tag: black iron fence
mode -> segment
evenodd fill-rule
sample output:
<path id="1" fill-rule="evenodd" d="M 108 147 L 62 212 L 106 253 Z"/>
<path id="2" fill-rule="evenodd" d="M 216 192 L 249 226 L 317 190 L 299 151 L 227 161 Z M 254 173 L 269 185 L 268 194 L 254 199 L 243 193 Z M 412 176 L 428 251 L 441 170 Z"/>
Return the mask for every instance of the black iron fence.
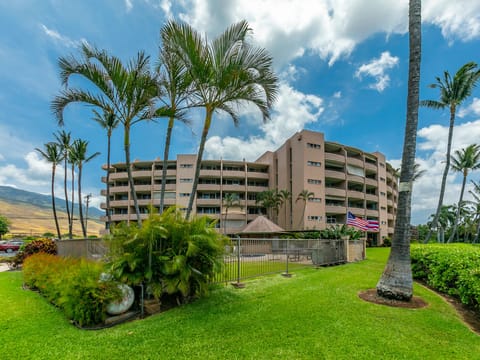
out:
<path id="1" fill-rule="evenodd" d="M 226 246 L 226 251 L 224 257 L 224 270 L 216 276 L 215 282 L 219 283 L 224 282 L 235 282 L 239 283 L 243 279 L 263 275 L 277 273 L 284 273 L 288 275 L 293 270 L 306 267 L 317 266 L 323 266 L 344 263 L 348 261 L 348 240 L 301 239 L 269 239 L 237 238 L 231 240 L 230 244 Z"/>

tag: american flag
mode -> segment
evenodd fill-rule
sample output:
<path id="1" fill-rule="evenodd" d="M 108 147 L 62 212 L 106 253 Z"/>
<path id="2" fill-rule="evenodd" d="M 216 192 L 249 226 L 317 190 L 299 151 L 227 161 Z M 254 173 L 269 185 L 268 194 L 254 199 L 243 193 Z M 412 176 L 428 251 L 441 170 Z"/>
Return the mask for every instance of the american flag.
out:
<path id="1" fill-rule="evenodd" d="M 368 229 L 369 231 L 378 232 L 379 230 L 379 221 L 377 220 L 367 220 L 368 222 Z"/>
<path id="2" fill-rule="evenodd" d="M 370 230 L 369 229 L 369 223 L 368 221 L 361 218 L 357 217 L 354 215 L 349 211 L 348 210 L 347 217 L 347 225 L 350 225 L 358 228 L 364 231 Z"/>

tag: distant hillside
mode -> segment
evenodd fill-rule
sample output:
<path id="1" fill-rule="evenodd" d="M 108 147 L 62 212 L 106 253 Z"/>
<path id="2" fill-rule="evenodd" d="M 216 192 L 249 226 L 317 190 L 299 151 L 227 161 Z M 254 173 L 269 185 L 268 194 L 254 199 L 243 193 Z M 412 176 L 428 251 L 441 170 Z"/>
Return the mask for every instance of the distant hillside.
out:
<path id="1" fill-rule="evenodd" d="M 51 211 L 51 196 L 27 191 L 18 189 L 12 187 L 4 186 L 0 186 L 0 200 L 14 204 L 24 204 L 36 206 L 40 208 L 44 208 Z M 88 214 L 89 218 L 97 219 L 105 214 L 105 212 L 95 207 L 91 206 L 90 205 Z M 57 211 L 66 211 L 65 200 L 56 197 L 56 205 Z M 74 211 L 78 214 L 78 204 L 76 204 Z"/>

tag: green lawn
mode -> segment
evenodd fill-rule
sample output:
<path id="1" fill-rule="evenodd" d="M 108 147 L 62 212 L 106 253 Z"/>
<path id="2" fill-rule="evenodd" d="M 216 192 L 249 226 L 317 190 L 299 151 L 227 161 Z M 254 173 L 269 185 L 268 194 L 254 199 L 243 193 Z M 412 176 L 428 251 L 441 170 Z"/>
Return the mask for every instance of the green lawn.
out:
<path id="1" fill-rule="evenodd" d="M 425 299 L 430 305 L 426 308 L 416 310 L 387 307 L 361 301 L 357 295 L 358 291 L 374 287 L 383 269 L 389 249 L 367 249 L 368 260 L 359 263 L 316 269 L 296 270 L 292 279 L 276 275 L 248 281 L 245 289 L 221 287 L 213 291 L 209 297 L 192 304 L 141 320 L 123 324 L 113 328 L 95 331 L 80 330 L 70 325 L 60 312 L 34 292 L 21 290 L 22 276 L 19 272 L 0 273 L 0 356 L 4 359 L 234 359 L 480 359 L 480 337 L 472 332 L 462 323 L 453 309 L 437 295 L 419 286 L 415 286 L 415 294 Z"/>

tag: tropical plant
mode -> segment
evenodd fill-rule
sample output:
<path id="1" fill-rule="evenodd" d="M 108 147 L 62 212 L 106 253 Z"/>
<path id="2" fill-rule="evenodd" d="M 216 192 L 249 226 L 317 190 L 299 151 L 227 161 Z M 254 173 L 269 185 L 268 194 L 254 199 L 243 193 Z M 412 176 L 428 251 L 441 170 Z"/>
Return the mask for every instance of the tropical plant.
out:
<path id="1" fill-rule="evenodd" d="M 409 0 L 409 63 L 406 120 L 401 169 L 397 213 L 391 251 L 385 268 L 376 286 L 377 294 L 383 297 L 409 301 L 413 294 L 413 283 L 410 260 L 410 231 L 411 209 L 411 197 L 414 174 L 416 139 L 418 119 L 420 71 L 421 49 L 421 0 Z"/>
<path id="2" fill-rule="evenodd" d="M 83 166 L 101 153 L 97 152 L 93 154 L 88 156 L 87 153 L 88 141 L 80 139 L 76 139 L 72 144 L 70 153 L 73 165 L 74 163 L 78 170 L 77 184 L 79 208 L 79 214 L 82 231 L 84 237 L 87 237 L 86 227 L 83 215 L 82 196 L 82 191 L 81 186 Z"/>
<path id="3" fill-rule="evenodd" d="M 292 197 L 292 196 L 291 192 L 285 189 L 279 191 L 279 194 L 281 198 L 282 204 L 284 205 L 285 209 L 285 230 L 289 230 L 288 229 L 291 225 L 291 221 L 289 221 L 288 212 L 289 199 L 290 201 Z"/>
<path id="4" fill-rule="evenodd" d="M 253 103 L 261 112 L 265 121 L 269 118 L 269 112 L 276 97 L 278 89 L 278 81 L 272 70 L 272 58 L 264 49 L 253 46 L 248 42 L 247 36 L 250 32 L 247 21 L 241 21 L 231 26 L 212 42 L 206 40 L 188 24 L 169 21 L 162 30 L 163 47 L 168 51 L 174 52 L 184 65 L 187 73 L 192 78 L 192 107 L 205 107 L 205 118 L 196 162 L 195 175 L 186 215 L 187 220 L 192 210 L 197 188 L 205 144 L 211 125 L 214 112 L 222 111 L 231 117 L 236 126 L 239 122 L 239 116 L 238 105 Z"/>
<path id="5" fill-rule="evenodd" d="M 438 217 L 437 226 L 438 233 L 437 236 L 438 242 L 443 243 L 445 242 L 445 235 L 449 235 L 450 230 L 453 225 L 454 221 L 455 221 L 456 207 L 452 205 L 442 205 L 442 207 Z M 429 217 L 433 220 L 436 214 L 433 214 Z M 431 222 L 428 224 L 431 225 Z"/>
<path id="6" fill-rule="evenodd" d="M 228 214 L 228 210 L 233 207 L 241 207 L 241 204 L 239 196 L 237 193 L 228 193 L 224 195 L 223 203 L 223 207 L 225 212 L 224 219 L 223 223 L 224 235 L 226 234 L 226 225 Z"/>
<path id="7" fill-rule="evenodd" d="M 309 190 L 304 189 L 299 193 L 297 197 L 296 202 L 301 201 L 303 202 L 303 206 L 302 215 L 299 221 L 298 227 L 300 228 L 303 223 L 303 229 L 304 227 L 304 219 L 307 203 L 310 199 L 314 197 L 315 195 L 314 193 L 309 191 Z"/>
<path id="8" fill-rule="evenodd" d="M 71 133 L 64 130 L 60 130 L 54 135 L 61 149 L 63 155 L 64 165 L 64 191 L 66 208 L 68 225 L 69 229 L 71 229 L 73 218 L 73 206 L 71 212 L 70 210 L 68 194 L 67 182 L 68 164 L 68 154 L 70 146 L 71 140 Z M 71 239 L 71 230 L 69 233 Z"/>
<path id="9" fill-rule="evenodd" d="M 256 203 L 259 204 L 267 210 L 267 216 L 270 220 L 274 221 L 274 212 L 278 215 L 278 210 L 281 205 L 282 201 L 281 195 L 279 193 L 277 189 L 269 189 L 271 190 L 266 190 L 256 194 Z"/>
<path id="10" fill-rule="evenodd" d="M 469 62 L 461 67 L 452 78 L 448 71 L 444 72 L 443 79 L 436 77 L 436 82 L 429 86 L 440 90 L 440 100 L 422 100 L 420 105 L 435 109 L 448 109 L 450 113 L 450 117 L 445 167 L 443 173 L 438 203 L 435 217 L 432 223 L 432 227 L 424 242 L 428 242 L 432 233 L 432 229 L 436 228 L 440 210 L 443 204 L 444 192 L 445 194 L 446 181 L 450 166 L 451 154 L 451 148 L 456 112 L 457 108 L 470 96 L 480 76 L 480 71 L 477 67 L 477 63 Z"/>
<path id="11" fill-rule="evenodd" d="M 84 43 L 81 50 L 83 58 L 79 61 L 72 56 L 59 58 L 59 62 L 61 81 L 66 88 L 52 102 L 51 107 L 60 126 L 64 125 L 63 112 L 68 103 L 81 102 L 94 107 L 107 113 L 112 113 L 122 123 L 124 130 L 124 141 L 125 159 L 131 194 L 133 199 L 138 224 L 141 225 L 141 218 L 130 165 L 130 130 L 133 125 L 146 119 L 151 119 L 154 115 L 155 101 L 158 95 L 157 84 L 149 69 L 149 57 L 142 52 L 138 52 L 136 58 L 124 66 L 119 58 L 109 55 L 105 50 L 101 51 Z M 93 93 L 89 90 L 68 87 L 69 80 L 72 75 L 78 75 L 86 79 L 96 88 L 97 93 Z"/>
<path id="12" fill-rule="evenodd" d="M 341 225 L 331 225 L 325 229 L 320 231 L 320 237 L 326 239 L 342 239 L 343 237 L 347 237 L 351 240 L 357 240 L 363 236 L 363 232 L 359 231 L 352 227 L 343 224 Z"/>
<path id="13" fill-rule="evenodd" d="M 10 223 L 9 219 L 4 216 L 0 215 L 0 239 L 3 238 L 1 237 L 7 233 L 8 233 L 9 229 Z"/>
<path id="14" fill-rule="evenodd" d="M 473 197 L 475 201 L 474 200 L 475 210 L 475 215 L 477 226 L 476 224 L 476 229 L 473 241 L 471 242 L 476 243 L 477 243 L 480 235 L 480 183 L 474 182 L 476 181 L 471 180 L 472 185 L 474 186 L 473 190 L 469 190 L 469 192 Z"/>
<path id="15" fill-rule="evenodd" d="M 174 207 L 170 207 L 161 214 L 151 212 L 141 228 L 134 227 L 123 223 L 114 227 L 109 238 L 111 242 L 111 260 L 110 271 L 115 278 L 130 285 L 145 284 L 148 294 L 158 298 L 164 293 L 176 296 L 179 302 L 186 302 L 207 292 L 209 282 L 221 268 L 224 248 L 223 236 L 216 232 L 214 223 L 208 217 L 194 218 L 188 221 L 184 218 L 182 212 Z"/>
<path id="16" fill-rule="evenodd" d="M 110 199 L 110 171 L 111 149 L 111 138 L 113 130 L 116 129 L 119 124 L 119 119 L 115 115 L 115 113 L 103 111 L 101 114 L 94 109 L 94 119 L 101 127 L 107 131 L 107 161 L 106 190 L 106 213 L 107 219 L 106 228 L 109 229 L 111 222 Z"/>
<path id="17" fill-rule="evenodd" d="M 159 60 L 157 64 L 157 74 L 160 91 L 159 98 L 161 102 L 164 106 L 158 109 L 156 115 L 157 117 L 164 116 L 168 116 L 168 122 L 165 142 L 162 172 L 162 177 L 160 199 L 160 213 L 164 212 L 164 200 L 170 144 L 175 120 L 188 124 L 190 123 L 186 118 L 186 110 L 188 106 L 188 99 L 192 90 L 192 79 L 187 71 L 185 64 L 182 62 L 177 53 L 168 49 L 168 47 L 162 47 L 160 50 Z M 168 35 L 163 27 L 160 34 L 163 43 L 167 44 L 169 40 Z"/>
<path id="18" fill-rule="evenodd" d="M 54 189 L 55 185 L 55 180 L 56 168 L 59 163 L 63 160 L 63 155 L 60 146 L 56 143 L 51 142 L 44 144 L 44 149 L 35 148 L 36 151 L 48 162 L 52 164 L 51 187 L 51 191 L 52 209 L 58 238 L 61 239 L 61 234 L 57 215 L 56 210 L 55 197 L 55 193 Z"/>
<path id="19" fill-rule="evenodd" d="M 452 169 L 458 172 L 461 172 L 463 176 L 462 185 L 459 199 L 457 207 L 457 211 L 453 228 L 452 232 L 448 240 L 448 243 L 451 243 L 456 234 L 462 205 L 464 192 L 468 174 L 470 170 L 475 170 L 480 168 L 480 146 L 476 144 L 472 144 L 467 147 L 460 150 L 456 150 L 453 155 L 451 159 L 452 163 Z"/>

